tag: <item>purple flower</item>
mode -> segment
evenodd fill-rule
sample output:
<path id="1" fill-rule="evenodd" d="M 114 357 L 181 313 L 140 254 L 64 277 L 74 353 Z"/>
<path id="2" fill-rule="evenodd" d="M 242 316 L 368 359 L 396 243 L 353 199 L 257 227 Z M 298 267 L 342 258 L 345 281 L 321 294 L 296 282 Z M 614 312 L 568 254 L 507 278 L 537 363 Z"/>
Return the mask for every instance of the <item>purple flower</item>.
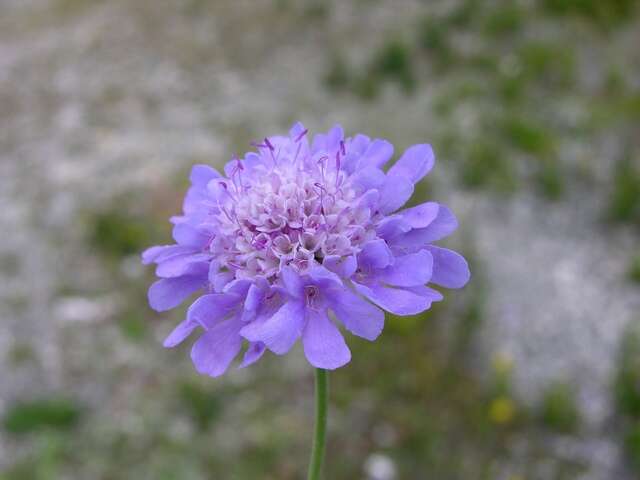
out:
<path id="1" fill-rule="evenodd" d="M 334 369 L 348 363 L 352 355 L 337 325 L 371 342 L 379 336 L 384 326 L 384 310 L 397 315 L 413 315 L 424 311 L 444 297 L 429 284 L 458 289 L 468 282 L 470 275 L 465 258 L 452 251 L 432 244 L 457 229 L 456 217 L 445 206 L 432 202 L 401 210 L 413 193 L 415 183 L 427 175 L 435 163 L 431 146 L 424 144 L 411 146 L 387 172 L 382 169 L 393 155 L 393 146 L 385 140 L 371 139 L 361 134 L 345 139 L 340 125 L 308 141 L 307 130 L 300 123 L 294 125 L 287 136 L 273 136 L 255 144 L 257 151 L 228 162 L 222 175 L 206 164 L 192 167 L 191 186 L 184 200 L 183 215 L 172 218 L 174 245 L 152 247 L 142 254 L 143 264 L 155 263 L 158 280 L 149 289 L 149 303 L 157 312 L 172 309 L 197 292 L 199 296 L 189 308 L 185 318 L 164 341 L 166 347 L 175 347 L 195 330 L 203 332 L 192 347 L 191 357 L 198 372 L 213 376 L 221 376 L 248 341 L 241 368 L 258 360 L 267 349 L 279 355 L 286 354 L 300 338 L 308 361 L 317 368 Z"/>

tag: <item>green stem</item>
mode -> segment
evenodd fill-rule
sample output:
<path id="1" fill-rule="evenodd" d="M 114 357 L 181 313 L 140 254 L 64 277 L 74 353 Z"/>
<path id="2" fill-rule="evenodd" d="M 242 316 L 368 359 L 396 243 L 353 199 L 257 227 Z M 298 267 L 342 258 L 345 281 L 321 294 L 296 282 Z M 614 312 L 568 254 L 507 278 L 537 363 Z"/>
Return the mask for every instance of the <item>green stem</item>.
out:
<path id="1" fill-rule="evenodd" d="M 315 369 L 315 395 L 316 405 L 315 426 L 313 444 L 308 473 L 308 480 L 320 480 L 322 465 L 326 443 L 327 410 L 328 398 L 328 375 L 326 370 L 322 369 Z"/>

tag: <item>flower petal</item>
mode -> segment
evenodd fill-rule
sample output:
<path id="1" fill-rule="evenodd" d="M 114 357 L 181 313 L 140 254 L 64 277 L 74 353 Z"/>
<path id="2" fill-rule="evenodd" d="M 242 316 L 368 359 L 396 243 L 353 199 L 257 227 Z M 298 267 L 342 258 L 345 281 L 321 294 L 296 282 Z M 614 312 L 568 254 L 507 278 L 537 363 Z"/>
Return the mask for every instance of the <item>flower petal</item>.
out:
<path id="1" fill-rule="evenodd" d="M 145 265 L 149 264 L 154 261 L 155 258 L 161 253 L 168 248 L 173 246 L 152 246 L 144 251 L 141 256 L 142 262 Z"/>
<path id="2" fill-rule="evenodd" d="M 353 282 L 357 291 L 368 298 L 382 308 L 396 315 L 412 315 L 420 313 L 428 309 L 431 305 L 432 299 L 420 295 L 409 289 L 384 287 L 379 285 L 369 285 L 367 286 Z"/>
<path id="3" fill-rule="evenodd" d="M 247 291 L 246 298 L 244 302 L 244 310 L 248 312 L 256 312 L 260 306 L 263 300 L 266 293 L 266 290 L 255 284 L 252 284 Z"/>
<path id="4" fill-rule="evenodd" d="M 388 267 L 378 274 L 377 278 L 384 283 L 397 286 L 410 286 L 423 285 L 431 279 L 433 268 L 433 257 L 427 250 L 422 250 L 416 253 L 405 255 L 400 257 L 396 257 L 394 264 Z"/>
<path id="5" fill-rule="evenodd" d="M 173 238 L 179 245 L 197 248 L 204 248 L 209 240 L 209 236 L 199 231 L 194 227 L 186 223 L 179 223 L 173 227 Z"/>
<path id="6" fill-rule="evenodd" d="M 210 254 L 203 253 L 191 254 L 178 255 L 171 258 L 158 264 L 156 270 L 156 274 L 158 277 L 167 278 L 176 277 L 188 274 L 197 274 L 206 270 L 208 273 L 209 267 L 208 261 L 212 258 Z"/>
<path id="7" fill-rule="evenodd" d="M 322 266 L 318 265 L 311 268 L 308 273 L 309 277 L 313 280 L 313 283 L 322 289 L 338 288 L 343 285 L 342 280 L 334 273 Z"/>
<path id="8" fill-rule="evenodd" d="M 384 268 L 391 264 L 393 261 L 393 256 L 391 251 L 385 241 L 380 239 L 367 242 L 363 245 L 362 249 L 357 258 L 359 267 L 366 270 L 372 270 Z"/>
<path id="9" fill-rule="evenodd" d="M 328 153 L 332 153 L 336 151 L 340 147 L 340 143 L 344 138 L 344 132 L 342 126 L 337 124 L 327 133 L 325 149 Z"/>
<path id="10" fill-rule="evenodd" d="M 178 345 L 188 337 L 192 333 L 194 329 L 198 327 L 198 324 L 187 319 L 178 324 L 174 329 L 165 339 L 162 345 L 167 348 L 172 348 Z"/>
<path id="11" fill-rule="evenodd" d="M 242 324 L 237 318 L 233 318 L 217 325 L 213 328 L 205 332 L 194 344 L 192 348 L 191 355 L 192 360 L 196 369 L 199 373 L 215 377 L 219 376 L 225 373 L 230 364 L 241 349 L 242 341 L 242 337 L 238 334 Z"/>
<path id="12" fill-rule="evenodd" d="M 226 271 L 228 272 L 222 272 L 216 273 L 212 275 L 209 275 L 209 281 L 212 286 L 214 291 L 218 293 L 222 292 L 231 281 L 233 280 L 234 276 L 233 272 Z"/>
<path id="13" fill-rule="evenodd" d="M 442 301 L 444 298 L 442 294 L 438 291 L 432 288 L 425 286 L 415 286 L 411 287 L 406 287 L 406 289 L 423 297 L 428 297 L 433 302 Z"/>
<path id="14" fill-rule="evenodd" d="M 403 235 L 393 238 L 391 241 L 393 249 L 399 249 L 403 251 L 411 251 L 425 247 L 426 245 L 446 237 L 456 230 L 458 224 L 457 220 L 451 211 L 446 207 L 442 205 L 438 205 L 438 212 L 435 218 L 424 228 L 417 228 Z"/>
<path id="15" fill-rule="evenodd" d="M 358 167 L 358 164 L 362 155 L 366 150 L 371 142 L 370 138 L 362 134 L 358 134 L 353 137 L 345 140 L 346 148 L 346 155 L 342 160 L 341 170 L 352 174 Z"/>
<path id="16" fill-rule="evenodd" d="M 452 211 L 447 207 L 439 203 L 439 207 L 437 216 L 432 223 L 428 225 L 425 229 L 428 233 L 426 240 L 428 242 L 434 242 L 439 240 L 448 236 L 456 230 L 458 226 L 458 222 Z"/>
<path id="17" fill-rule="evenodd" d="M 224 294 L 217 293 L 200 296 L 190 307 L 187 312 L 187 319 L 192 322 L 200 325 L 207 329 L 211 329 L 218 323 L 230 314 L 241 302 L 241 298 L 236 296 Z"/>
<path id="18" fill-rule="evenodd" d="M 386 180 L 380 191 L 379 208 L 381 212 L 386 214 L 394 212 L 405 204 L 413 194 L 414 188 L 413 182 L 408 178 L 401 176 L 387 176 Z"/>
<path id="19" fill-rule="evenodd" d="M 393 145 L 388 141 L 380 139 L 374 139 L 369 145 L 365 152 L 362 155 L 358 163 L 358 169 L 372 166 L 380 168 L 392 157 L 394 150 Z"/>
<path id="20" fill-rule="evenodd" d="M 383 171 L 376 167 L 369 166 L 356 171 L 350 178 L 351 183 L 360 187 L 364 191 L 371 189 L 378 189 L 382 188 L 386 181 L 386 177 Z"/>
<path id="21" fill-rule="evenodd" d="M 208 182 L 214 178 L 217 178 L 221 176 L 216 170 L 208 165 L 201 164 L 197 164 L 192 167 L 190 175 L 190 180 L 192 185 L 204 188 L 206 188 Z"/>
<path id="22" fill-rule="evenodd" d="M 230 281 L 223 289 L 223 293 L 228 294 L 234 295 L 237 297 L 246 297 L 247 293 L 249 289 L 253 283 L 251 279 L 242 278 L 244 279 L 235 279 Z"/>
<path id="23" fill-rule="evenodd" d="M 342 257 L 337 255 L 327 255 L 323 261 L 323 266 L 332 272 L 333 272 L 343 278 L 350 278 L 355 272 L 357 268 L 357 262 L 355 257 L 353 256 Z"/>
<path id="24" fill-rule="evenodd" d="M 142 264 L 159 263 L 168 260 L 176 256 L 184 255 L 197 252 L 197 249 L 188 246 L 176 245 L 166 245 L 162 246 L 154 246 L 149 248 L 142 253 Z"/>
<path id="25" fill-rule="evenodd" d="M 242 362 L 239 366 L 239 368 L 244 368 L 254 363 L 259 360 L 266 350 L 266 345 L 261 342 L 251 342 L 245 354 Z"/>
<path id="26" fill-rule="evenodd" d="M 169 310 L 177 306 L 181 303 L 190 295 L 206 285 L 206 276 L 194 275 L 186 275 L 180 277 L 161 279 L 152 284 L 148 292 L 148 298 L 151 308 L 159 312 Z"/>
<path id="27" fill-rule="evenodd" d="M 390 240 L 403 234 L 409 232 L 412 228 L 410 224 L 399 215 L 394 215 L 385 218 L 377 225 L 376 232 L 380 237 L 386 240 Z"/>
<path id="28" fill-rule="evenodd" d="M 461 288 L 470 280 L 470 273 L 467 261 L 458 253 L 448 249 L 434 246 L 428 246 L 427 248 L 433 256 L 434 263 L 433 268 L 433 273 L 431 281 L 436 284 L 448 288 Z"/>
<path id="29" fill-rule="evenodd" d="M 436 202 L 427 202 L 398 212 L 398 215 L 408 222 L 414 229 L 427 227 L 429 225 L 437 218 L 440 207 Z"/>
<path id="30" fill-rule="evenodd" d="M 413 183 L 417 182 L 430 172 L 434 165 L 435 159 L 433 151 L 430 145 L 426 144 L 420 144 L 409 147 L 400 158 L 388 171 L 388 175 L 393 176 L 403 176 L 410 179 Z"/>
<path id="31" fill-rule="evenodd" d="M 280 276 L 283 286 L 286 292 L 291 296 L 295 298 L 301 298 L 303 295 L 304 285 L 302 280 L 300 276 L 292 267 L 286 266 L 281 269 Z"/>
<path id="32" fill-rule="evenodd" d="M 302 335 L 302 339 L 305 355 L 313 367 L 332 370 L 341 367 L 350 361 L 351 357 L 350 351 L 346 344 L 342 335 L 338 329 L 329 319 L 325 310 L 320 311 L 311 309 L 307 309 L 306 320 L 306 325 Z"/>
<path id="33" fill-rule="evenodd" d="M 360 297 L 348 289 L 344 288 L 342 289 L 337 289 L 328 295 L 329 307 L 337 317 L 351 333 L 371 341 L 375 340 L 379 336 L 383 329 L 384 323 L 384 313 L 378 308 Z"/>
<path id="34" fill-rule="evenodd" d="M 250 341 L 255 342 L 261 341 L 272 351 L 279 355 L 287 353 L 295 343 L 300 336 L 304 325 L 304 303 L 301 301 L 291 300 L 279 308 L 274 315 L 263 321 L 255 321 L 243 327 L 240 333 L 243 337 Z"/>

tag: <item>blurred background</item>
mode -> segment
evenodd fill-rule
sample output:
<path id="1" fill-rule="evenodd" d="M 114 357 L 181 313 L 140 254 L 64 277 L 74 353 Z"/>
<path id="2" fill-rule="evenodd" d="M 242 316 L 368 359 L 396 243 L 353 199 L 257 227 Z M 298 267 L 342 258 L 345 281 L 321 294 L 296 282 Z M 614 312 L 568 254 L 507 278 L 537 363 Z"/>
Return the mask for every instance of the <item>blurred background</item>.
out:
<path id="1" fill-rule="evenodd" d="M 0 0 L 0 480 L 110 479 L 300 479 L 305 472 L 313 421 L 313 373 L 299 350 L 281 359 L 269 354 L 255 366 L 213 380 L 195 374 L 186 346 L 166 351 L 159 343 L 184 313 L 156 314 L 146 306 L 146 289 L 154 273 L 138 264 L 143 248 L 170 241 L 169 216 L 179 211 L 192 163 L 220 164 L 249 148 L 249 141 L 286 130 L 294 120 L 302 120 L 313 132 L 341 123 L 350 135 L 360 131 L 392 141 L 398 153 L 416 142 L 433 143 L 438 167 L 420 185 L 414 203 L 435 199 L 453 207 L 462 226 L 447 244 L 463 252 L 472 263 L 473 282 L 421 317 L 389 318 L 383 336 L 374 344 L 349 336 L 354 361 L 332 374 L 330 432 L 326 479 L 632 480 L 640 476 L 640 1 L 632 0 L 386 0 Z"/>

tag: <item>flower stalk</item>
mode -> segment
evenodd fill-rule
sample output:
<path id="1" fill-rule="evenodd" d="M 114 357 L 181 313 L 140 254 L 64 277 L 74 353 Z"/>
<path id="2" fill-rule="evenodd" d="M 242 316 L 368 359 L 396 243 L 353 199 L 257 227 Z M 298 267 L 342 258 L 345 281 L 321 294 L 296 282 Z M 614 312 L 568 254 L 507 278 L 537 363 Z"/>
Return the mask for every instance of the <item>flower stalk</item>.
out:
<path id="1" fill-rule="evenodd" d="M 315 425 L 312 450 L 307 480 L 320 480 L 323 461 L 326 444 L 327 412 L 328 408 L 328 375 L 327 370 L 318 368 L 315 371 Z"/>

